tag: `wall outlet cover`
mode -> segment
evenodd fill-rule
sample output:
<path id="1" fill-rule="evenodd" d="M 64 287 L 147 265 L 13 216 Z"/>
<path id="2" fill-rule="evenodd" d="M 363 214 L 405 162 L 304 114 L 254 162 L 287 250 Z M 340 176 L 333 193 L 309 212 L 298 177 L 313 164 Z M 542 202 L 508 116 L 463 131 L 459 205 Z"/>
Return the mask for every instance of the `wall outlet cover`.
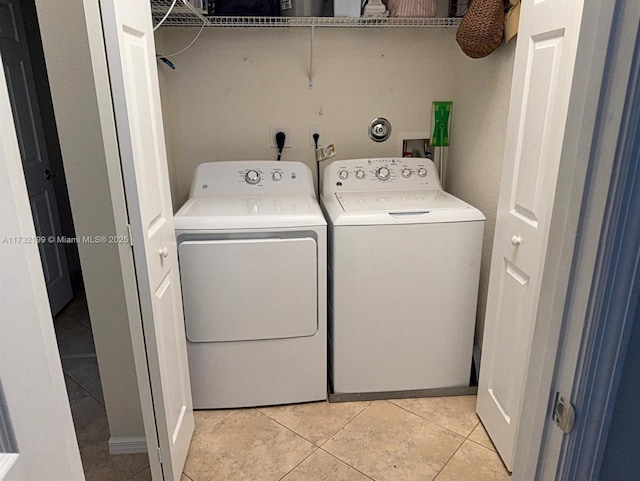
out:
<path id="1" fill-rule="evenodd" d="M 277 133 L 281 131 L 285 133 L 285 141 L 284 148 L 291 148 L 292 146 L 291 129 L 284 127 L 275 127 L 271 126 L 269 131 L 270 139 L 270 147 L 277 148 L 276 138 L 275 137 Z"/>

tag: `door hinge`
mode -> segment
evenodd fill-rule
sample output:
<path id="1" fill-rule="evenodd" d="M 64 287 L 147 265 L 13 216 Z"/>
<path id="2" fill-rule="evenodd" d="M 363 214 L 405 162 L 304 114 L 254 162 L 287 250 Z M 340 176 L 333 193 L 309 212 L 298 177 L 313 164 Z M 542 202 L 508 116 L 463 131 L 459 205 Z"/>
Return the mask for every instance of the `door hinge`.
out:
<path id="1" fill-rule="evenodd" d="M 158 458 L 161 465 L 163 461 L 162 458 L 162 453 L 160 447 L 157 448 L 158 452 Z"/>
<path id="2" fill-rule="evenodd" d="M 133 239 L 131 225 L 129 224 L 127 224 L 127 228 L 129 245 L 132 247 L 133 247 Z"/>
<path id="3" fill-rule="evenodd" d="M 569 401 L 557 392 L 555 399 L 553 413 L 552 417 L 557 426 L 565 433 L 569 433 L 573 428 L 575 421 L 575 411 L 573 406 L 570 401 Z"/>

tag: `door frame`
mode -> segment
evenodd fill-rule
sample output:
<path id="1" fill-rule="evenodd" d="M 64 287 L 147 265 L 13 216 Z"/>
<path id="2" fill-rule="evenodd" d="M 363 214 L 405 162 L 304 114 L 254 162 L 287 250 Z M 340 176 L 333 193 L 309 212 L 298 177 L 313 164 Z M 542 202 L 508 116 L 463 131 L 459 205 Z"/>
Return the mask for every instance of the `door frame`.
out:
<path id="1" fill-rule="evenodd" d="M 567 440 L 551 420 L 552 405 L 557 391 L 573 400 L 573 382 L 583 382 L 578 360 L 583 332 L 591 330 L 587 316 L 590 305 L 591 282 L 602 266 L 598 259 L 601 229 L 606 226 L 608 214 L 604 200 L 615 192 L 609 188 L 613 170 L 612 146 L 616 144 L 621 121 L 630 62 L 621 61 L 615 55 L 620 39 L 614 35 L 620 27 L 620 2 L 602 2 L 586 0 L 576 63 L 576 72 L 569 111 L 569 117 L 560 169 L 556 202 L 538 315 L 539 328 L 535 333 L 531 357 L 540 362 L 530 364 L 528 368 L 521 426 L 517 439 L 514 481 L 554 478 L 564 461 Z M 580 413 L 580 420 L 594 419 L 584 416 Z"/>
<path id="2" fill-rule="evenodd" d="M 43 269 L 33 220 L 4 72 L 3 67 L 0 71 L 0 124 L 7 127 L 0 134 L 0 224 L 2 228 L 0 246 L 0 262 L 3 267 L 0 282 L 2 293 L 0 297 L 0 332 L 0 446 L 4 452 L 0 452 L 0 480 L 45 478 L 84 481 L 84 475 L 61 365 L 47 293 Z M 0 66 L 4 65 L 0 53 Z M 29 371 L 29 376 L 24 375 L 25 369 Z"/>
<path id="3" fill-rule="evenodd" d="M 570 366 L 575 372 L 575 380 L 571 387 L 572 399 L 579 413 L 574 430 L 563 438 L 555 478 L 561 480 L 581 479 L 586 481 L 599 479 L 607 439 L 637 306 L 640 299 L 640 220 L 637 214 L 640 209 L 640 183 L 638 157 L 640 149 L 640 32 L 638 25 L 640 10 L 633 0 L 624 0 L 617 3 L 607 74 L 602 100 L 608 114 L 613 110 L 621 115 L 616 129 L 608 133 L 606 124 L 609 117 L 603 111 L 602 132 L 613 135 L 617 148 L 612 160 L 613 166 L 607 199 L 595 273 L 590 289 L 590 300 L 579 347 L 577 362 Z M 595 162 L 601 162 L 608 151 L 601 149 L 596 153 Z"/>

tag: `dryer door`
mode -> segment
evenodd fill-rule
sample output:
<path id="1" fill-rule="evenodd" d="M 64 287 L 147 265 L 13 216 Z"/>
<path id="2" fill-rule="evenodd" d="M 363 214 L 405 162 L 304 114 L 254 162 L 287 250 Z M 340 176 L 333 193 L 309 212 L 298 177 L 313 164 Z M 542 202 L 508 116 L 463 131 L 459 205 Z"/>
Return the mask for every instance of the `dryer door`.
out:
<path id="1" fill-rule="evenodd" d="M 317 245 L 314 238 L 306 237 L 279 239 L 237 239 L 184 241 L 179 246 L 179 254 L 187 339 L 191 342 L 237 341 L 312 336 L 317 330 Z"/>

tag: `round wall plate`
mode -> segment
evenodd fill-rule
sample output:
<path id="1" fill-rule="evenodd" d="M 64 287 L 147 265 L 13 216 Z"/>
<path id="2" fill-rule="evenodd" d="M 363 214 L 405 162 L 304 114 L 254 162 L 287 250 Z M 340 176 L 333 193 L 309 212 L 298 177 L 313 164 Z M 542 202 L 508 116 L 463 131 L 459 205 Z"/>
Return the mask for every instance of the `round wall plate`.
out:
<path id="1" fill-rule="evenodd" d="M 373 141 L 378 142 L 382 142 L 386 140 L 390 137 L 391 131 L 391 124 L 386 118 L 378 117 L 371 121 L 368 130 L 369 136 Z"/>

